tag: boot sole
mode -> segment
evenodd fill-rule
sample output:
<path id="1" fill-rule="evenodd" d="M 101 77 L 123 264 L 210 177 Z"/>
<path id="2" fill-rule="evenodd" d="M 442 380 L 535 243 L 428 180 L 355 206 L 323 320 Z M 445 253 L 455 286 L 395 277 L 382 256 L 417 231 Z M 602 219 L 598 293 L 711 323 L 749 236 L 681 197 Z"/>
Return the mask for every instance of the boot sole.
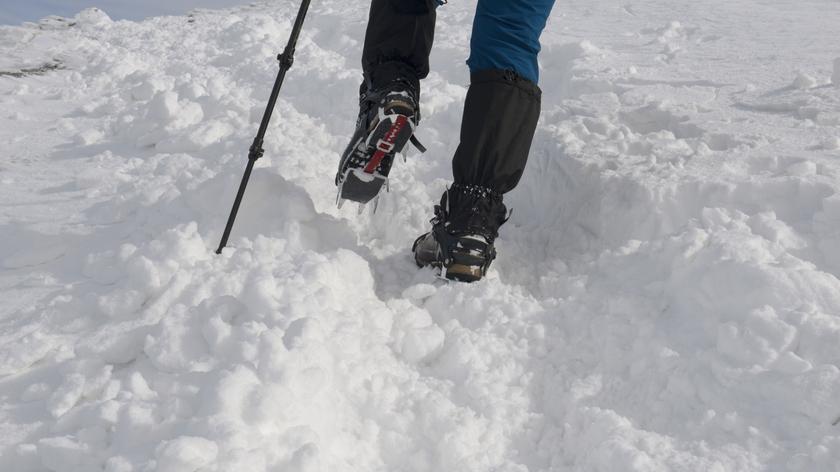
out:
<path id="1" fill-rule="evenodd" d="M 376 170 L 384 159 L 389 158 L 393 161 L 395 154 L 402 151 L 414 134 L 409 116 L 398 114 L 395 115 L 387 115 L 380 121 L 369 135 L 366 144 L 367 164 L 362 168 L 349 168 L 345 169 L 339 180 L 340 189 L 338 198 L 366 204 L 377 196 L 389 178 Z"/>

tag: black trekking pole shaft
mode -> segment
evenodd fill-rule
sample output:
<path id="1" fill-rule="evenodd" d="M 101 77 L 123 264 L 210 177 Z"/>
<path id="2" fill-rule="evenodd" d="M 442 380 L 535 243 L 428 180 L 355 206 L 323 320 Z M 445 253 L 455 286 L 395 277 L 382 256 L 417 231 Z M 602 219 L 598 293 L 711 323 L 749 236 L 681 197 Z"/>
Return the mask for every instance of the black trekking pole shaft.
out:
<path id="1" fill-rule="evenodd" d="M 283 52 L 277 58 L 280 64 L 280 68 L 257 134 L 249 150 L 248 162 L 219 246 L 215 254 L 221 254 L 228 241 L 243 197 L 255 163 L 264 154 L 263 145 L 264 139 L 286 74 L 293 64 L 293 58 L 296 46 L 310 2 L 310 0 L 302 0 L 289 40 Z"/>

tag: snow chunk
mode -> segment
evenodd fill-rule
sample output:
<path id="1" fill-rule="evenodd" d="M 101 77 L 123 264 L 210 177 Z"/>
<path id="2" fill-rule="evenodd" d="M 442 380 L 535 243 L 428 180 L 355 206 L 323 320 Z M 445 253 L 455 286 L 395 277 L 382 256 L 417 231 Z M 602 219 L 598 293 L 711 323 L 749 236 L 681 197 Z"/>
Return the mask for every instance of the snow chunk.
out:
<path id="1" fill-rule="evenodd" d="M 170 372 L 205 372 L 211 369 L 214 363 L 207 349 L 207 345 L 201 335 L 200 323 L 202 318 L 194 311 L 188 315 L 183 313 L 184 309 L 179 309 L 162 319 L 154 331 L 146 340 L 144 351 L 149 358 L 159 369 Z"/>
<path id="2" fill-rule="evenodd" d="M 78 13 L 74 18 L 75 22 L 83 26 L 87 25 L 96 26 L 109 26 L 114 22 L 103 10 L 94 7 L 85 9 Z"/>
<path id="3" fill-rule="evenodd" d="M 806 372 L 812 368 L 812 364 L 792 352 L 789 351 L 782 354 L 773 366 L 774 369 L 782 373 L 791 375 L 800 374 Z"/>
<path id="4" fill-rule="evenodd" d="M 785 248 L 796 249 L 802 249 L 807 247 L 807 241 L 803 238 L 791 227 L 777 218 L 777 215 L 773 212 L 762 212 L 750 218 L 748 223 L 753 232 Z"/>
<path id="5" fill-rule="evenodd" d="M 84 392 L 85 382 L 84 376 L 77 373 L 67 375 L 67 377 L 63 383 L 53 394 L 49 399 L 47 407 L 53 417 L 58 418 L 62 416 L 74 406 L 79 400 Z"/>
<path id="6" fill-rule="evenodd" d="M 811 161 L 802 161 L 791 165 L 786 169 L 790 175 L 805 176 L 812 175 L 816 175 L 818 170 L 816 163 Z"/>
<path id="7" fill-rule="evenodd" d="M 177 116 L 179 108 L 178 101 L 178 94 L 171 91 L 167 91 L 155 95 L 149 106 L 147 119 L 168 120 L 175 118 Z"/>
<path id="8" fill-rule="evenodd" d="M 422 300 L 428 298 L 436 293 L 437 289 L 434 285 L 428 284 L 417 284 L 403 290 L 402 297 L 407 299 L 414 300 Z"/>
<path id="9" fill-rule="evenodd" d="M 829 137 L 824 140 L 821 147 L 825 150 L 833 151 L 836 150 L 840 150 L 840 137 Z M 840 83 L 837 85 L 840 86 Z"/>
<path id="10" fill-rule="evenodd" d="M 163 443 L 156 448 L 157 472 L 193 472 L 213 462 L 218 455 L 218 447 L 215 442 L 199 437 L 182 436 L 176 439 Z"/>
<path id="11" fill-rule="evenodd" d="M 23 337 L 15 342 L 0 347 L 0 376 L 12 374 L 33 364 L 46 357 L 50 352 L 59 347 L 55 339 L 42 333 L 36 331 Z"/>
<path id="12" fill-rule="evenodd" d="M 44 439 L 38 442 L 38 450 L 43 466 L 50 470 L 57 472 L 83 472 L 93 470 L 100 470 L 101 466 L 101 462 L 96 456 L 94 452 L 89 445 L 82 444 L 69 437 L 56 437 Z"/>
<path id="13" fill-rule="evenodd" d="M 440 351 L 444 343 L 445 337 L 444 331 L 434 323 L 428 311 L 411 306 L 404 300 L 390 304 L 395 311 L 404 312 L 395 320 L 394 333 L 396 350 L 400 353 L 405 360 L 414 363 L 422 362 Z"/>
<path id="14" fill-rule="evenodd" d="M 100 130 L 92 129 L 88 129 L 81 132 L 76 136 L 75 140 L 77 144 L 84 145 L 92 145 L 101 142 L 104 137 L 104 133 Z"/>
<path id="15" fill-rule="evenodd" d="M 718 333 L 718 347 L 719 351 L 737 360 L 750 364 L 765 366 L 776 360 L 781 352 L 790 346 L 796 335 L 796 329 L 781 320 L 771 307 L 764 307 L 749 314 L 742 325 L 734 323 L 727 323 L 721 326 Z"/>
<path id="16" fill-rule="evenodd" d="M 140 372 L 133 372 L 128 379 L 128 388 L 137 398 L 144 399 L 151 399 L 156 396 L 155 392 L 150 388 L 146 380 Z"/>
<path id="17" fill-rule="evenodd" d="M 122 456 L 116 456 L 108 459 L 105 464 L 105 472 L 134 472 L 134 468 L 131 463 L 128 459 Z"/>
<path id="18" fill-rule="evenodd" d="M 315 472 L 321 470 L 319 457 L 320 453 L 318 446 L 312 443 L 308 443 L 296 451 L 293 455 L 289 470 L 293 470 L 303 472 Z"/>
<path id="19" fill-rule="evenodd" d="M 319 323 L 317 320 L 309 318 L 300 318 L 290 323 L 283 336 L 283 342 L 286 348 L 290 350 L 294 349 L 302 345 L 308 341 L 315 342 L 319 342 L 323 341 L 323 334 Z"/>
<path id="20" fill-rule="evenodd" d="M 802 90 L 811 89 L 817 85 L 817 80 L 813 77 L 803 72 L 799 72 L 797 76 L 794 80 L 792 84 L 794 88 Z"/>
<path id="21" fill-rule="evenodd" d="M 442 329 L 435 325 L 425 327 L 412 329 L 406 333 L 401 349 L 404 357 L 411 362 L 419 362 L 431 357 L 434 353 L 438 352 L 444 343 L 445 335 Z"/>
<path id="22" fill-rule="evenodd" d="M 182 129 L 200 123 L 204 117 L 203 109 L 198 103 L 187 100 L 182 101 L 177 93 L 173 91 L 165 91 L 155 95 L 150 102 L 146 119 L 155 121 L 160 125 L 172 127 L 173 130 Z"/>

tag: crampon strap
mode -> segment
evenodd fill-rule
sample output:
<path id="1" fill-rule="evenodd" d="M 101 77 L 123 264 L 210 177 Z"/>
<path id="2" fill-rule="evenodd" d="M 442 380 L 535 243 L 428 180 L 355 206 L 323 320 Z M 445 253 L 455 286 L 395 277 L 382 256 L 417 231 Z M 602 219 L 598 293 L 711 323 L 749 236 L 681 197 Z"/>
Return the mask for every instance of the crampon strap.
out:
<path id="1" fill-rule="evenodd" d="M 413 135 L 412 135 L 410 139 L 411 144 L 415 146 L 421 153 L 425 153 L 427 150 L 417 138 Z"/>

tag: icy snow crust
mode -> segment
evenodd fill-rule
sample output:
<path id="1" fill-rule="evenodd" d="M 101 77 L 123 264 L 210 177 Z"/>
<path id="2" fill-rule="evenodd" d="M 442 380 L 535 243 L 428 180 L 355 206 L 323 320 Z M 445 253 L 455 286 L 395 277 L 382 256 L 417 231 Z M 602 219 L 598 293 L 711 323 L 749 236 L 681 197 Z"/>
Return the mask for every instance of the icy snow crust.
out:
<path id="1" fill-rule="evenodd" d="M 42 75 L 0 76 L 0 183 L 0 471 L 507 471 L 840 471 L 840 94 L 836 37 L 840 4 L 826 1 L 636 1 L 623 6 L 604 0 L 559 1 L 543 40 L 544 109 L 527 174 L 508 200 L 515 211 L 499 240 L 500 257 L 487 280 L 475 285 L 445 284 L 414 267 L 407 251 L 414 237 L 427 227 L 431 206 L 448 181 L 466 83 L 465 59 L 474 1 L 452 2 L 441 10 L 431 75 L 424 83 L 421 137 L 431 150 L 395 167 L 391 187 L 375 215 L 334 208 L 333 172 L 355 120 L 360 51 L 367 5 L 327 0 L 315 1 L 230 246 L 220 258 L 213 254 L 278 66 L 273 58 L 284 46 L 297 4 L 284 1 L 135 22 L 113 22 L 101 11 L 87 10 L 74 19 L 0 28 L 0 70 L 17 71 L 61 63 Z"/>

